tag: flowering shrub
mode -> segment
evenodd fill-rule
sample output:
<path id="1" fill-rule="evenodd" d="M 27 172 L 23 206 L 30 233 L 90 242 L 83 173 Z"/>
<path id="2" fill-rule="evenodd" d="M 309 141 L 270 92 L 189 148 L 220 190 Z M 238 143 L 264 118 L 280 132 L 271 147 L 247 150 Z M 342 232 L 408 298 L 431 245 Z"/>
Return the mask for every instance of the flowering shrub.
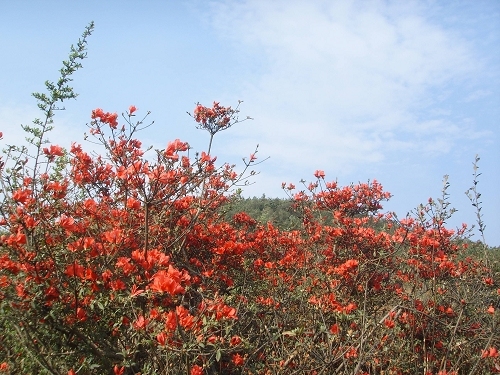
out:
<path id="1" fill-rule="evenodd" d="M 95 157 L 75 142 L 69 150 L 45 142 L 57 103 L 76 96 L 67 84 L 85 56 L 86 39 L 93 29 L 91 24 L 63 67 L 58 84 L 47 83 L 48 95 L 35 94 L 46 119 L 24 127 L 31 136 L 28 147 L 9 146 L 1 166 L 0 315 L 0 372 L 54 374 L 373 374 L 444 374 L 500 372 L 499 310 L 495 302 L 500 292 L 497 275 L 477 259 L 461 257 L 465 248 L 458 240 L 465 230 L 455 233 L 444 226 L 449 213 L 444 199 L 421 207 L 415 217 L 402 220 L 380 212 L 383 202 L 391 197 L 378 182 L 339 187 L 335 182 L 326 182 L 324 171 L 315 171 L 316 181 L 297 192 L 294 186 L 283 184 L 303 222 L 299 229 L 284 231 L 270 224 L 260 224 L 242 211 L 229 220 L 224 220 L 223 207 L 232 197 L 232 188 L 247 178 L 247 172 L 256 157 L 252 154 L 239 174 L 229 165 L 217 166 L 209 151 L 215 134 L 238 122 L 238 110 L 215 103 L 211 109 L 198 104 L 192 115 L 198 126 L 211 134 L 208 151 L 190 158 L 188 143 L 176 139 L 150 156 L 136 137 L 147 118 L 136 121 L 139 111 L 132 105 L 122 117 L 99 109 L 92 111 L 89 133 L 104 146 L 105 155 Z"/>

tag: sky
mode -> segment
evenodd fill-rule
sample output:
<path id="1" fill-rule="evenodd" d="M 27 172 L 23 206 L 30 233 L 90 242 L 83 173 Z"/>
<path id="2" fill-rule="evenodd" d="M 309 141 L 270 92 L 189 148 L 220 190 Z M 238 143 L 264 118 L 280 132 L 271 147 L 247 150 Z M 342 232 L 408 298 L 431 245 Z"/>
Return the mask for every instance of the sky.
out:
<path id="1" fill-rule="evenodd" d="M 219 163 L 235 164 L 237 172 L 243 169 L 242 157 L 248 157 L 259 144 L 257 173 L 243 189 L 243 196 L 286 197 L 281 187 L 283 181 L 301 187 L 300 180 L 315 181 L 314 170 L 325 170 L 327 181 L 338 181 L 340 185 L 377 180 L 393 195 L 382 211 L 393 211 L 401 218 L 429 199 L 441 197 L 443 175 L 449 175 L 449 202 L 458 210 L 448 223 L 450 228 L 475 223 L 476 214 L 464 192 L 473 184 L 473 162 L 476 154 L 480 155 L 478 189 L 481 194 L 486 243 L 500 247 L 500 2 L 496 0 L 345 1 L 341 0 L 207 1 L 115 1 L 22 0 L 0 2 L 0 127 L 6 144 L 19 144 L 24 138 L 20 126 L 40 116 L 31 93 L 43 91 L 45 80 L 56 80 L 62 63 L 90 20 L 95 22 L 95 31 L 89 39 L 87 60 L 74 76 L 73 88 L 80 95 L 57 114 L 50 141 L 68 147 L 73 140 L 91 149 L 83 140 L 92 109 L 123 113 L 133 104 L 155 124 L 138 135 L 144 145 L 162 149 L 169 141 L 180 138 L 198 151 L 207 150 L 209 138 L 187 114 L 199 102 L 208 106 L 214 101 L 233 107 L 242 99 L 240 116 L 253 118 L 216 135 L 211 152 Z"/>

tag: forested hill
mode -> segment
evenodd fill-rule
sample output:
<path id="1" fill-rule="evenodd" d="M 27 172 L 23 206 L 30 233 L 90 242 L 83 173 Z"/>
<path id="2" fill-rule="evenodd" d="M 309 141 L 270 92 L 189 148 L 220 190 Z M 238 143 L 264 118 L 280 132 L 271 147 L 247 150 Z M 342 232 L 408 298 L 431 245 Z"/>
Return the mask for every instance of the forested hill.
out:
<path id="1" fill-rule="evenodd" d="M 240 212 L 244 212 L 260 223 L 264 224 L 270 221 L 276 226 L 282 229 L 292 229 L 297 227 L 301 222 L 299 214 L 295 212 L 292 206 L 292 202 L 290 199 L 268 198 L 264 195 L 259 198 L 255 197 L 251 198 L 238 198 L 233 200 L 226 208 L 226 217 L 229 218 L 235 214 Z"/>
<path id="2" fill-rule="evenodd" d="M 232 218 L 235 213 L 244 212 L 263 225 L 270 222 L 278 228 L 286 230 L 295 229 L 299 228 L 302 222 L 300 214 L 294 210 L 292 200 L 288 199 L 273 198 L 269 198 L 264 195 L 260 197 L 246 198 L 239 197 L 231 201 L 228 205 L 224 207 L 225 217 L 228 219 Z M 456 240 L 468 242 L 468 250 L 463 256 L 470 255 L 481 259 L 484 255 L 484 246 L 479 242 L 475 242 L 465 238 Z M 494 247 L 488 246 L 490 260 L 493 261 L 492 267 L 497 271 L 500 271 L 500 247 Z"/>

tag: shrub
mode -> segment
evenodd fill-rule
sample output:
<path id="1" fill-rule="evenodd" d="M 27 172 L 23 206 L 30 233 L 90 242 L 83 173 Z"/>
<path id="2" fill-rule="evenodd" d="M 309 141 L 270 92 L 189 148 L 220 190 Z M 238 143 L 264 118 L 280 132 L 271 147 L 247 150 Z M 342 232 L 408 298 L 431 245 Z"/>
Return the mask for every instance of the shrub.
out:
<path id="1" fill-rule="evenodd" d="M 240 174 L 227 164 L 217 167 L 210 150 L 214 135 L 238 122 L 239 108 L 197 105 L 192 115 L 198 126 L 211 134 L 208 151 L 189 158 L 189 144 L 176 139 L 150 157 L 135 134 L 145 126 L 146 117 L 136 121 L 138 110 L 132 105 L 120 120 L 117 114 L 97 109 L 92 112 L 89 133 L 104 146 L 105 155 L 93 156 L 76 143 L 68 150 L 45 142 L 58 103 L 76 96 L 67 83 L 85 55 L 86 40 L 93 28 L 91 23 L 63 68 L 57 84 L 46 82 L 48 94 L 35 94 L 46 119 L 24 127 L 30 136 L 28 147 L 9 147 L 1 168 L 2 183 L 0 277 L 1 371 L 15 373 L 66 374 L 332 374 L 422 374 L 485 373 L 498 371 L 499 311 L 490 301 L 499 295 L 498 278 L 480 260 L 462 256 L 466 248 L 457 241 L 466 229 L 455 233 L 444 226 L 449 214 L 445 199 L 422 206 L 416 216 L 398 220 L 379 211 L 390 196 L 377 181 L 342 187 L 325 180 L 324 172 L 316 171 L 316 181 L 297 193 L 293 185 L 284 185 L 302 222 L 295 230 L 286 230 L 258 222 L 242 211 L 228 220 L 221 209 L 233 196 L 233 187 L 247 178 L 256 154 L 251 155 Z"/>

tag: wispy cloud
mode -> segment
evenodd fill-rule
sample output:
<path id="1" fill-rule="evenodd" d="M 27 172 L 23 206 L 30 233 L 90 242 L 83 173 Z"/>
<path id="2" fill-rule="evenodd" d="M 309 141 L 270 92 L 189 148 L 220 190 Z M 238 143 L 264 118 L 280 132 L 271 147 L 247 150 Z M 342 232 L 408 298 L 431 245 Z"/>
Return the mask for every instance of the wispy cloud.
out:
<path id="1" fill-rule="evenodd" d="M 355 165 L 380 162 L 392 152 L 416 150 L 432 154 L 448 152 L 456 140 L 475 132 L 458 121 L 452 120 L 445 112 L 430 114 L 444 99 L 436 95 L 436 90 L 446 90 L 480 68 L 467 43 L 455 34 L 427 19 L 424 3 L 375 2 L 329 1 L 239 1 L 214 2 L 212 22 L 223 37 L 235 43 L 242 54 L 261 67 L 253 76 L 254 81 L 246 82 L 243 95 L 257 120 L 254 124 L 262 143 L 269 146 L 276 158 L 288 163 L 301 150 L 301 163 L 311 168 L 318 162 L 317 153 L 321 149 L 321 158 Z"/>
<path id="2" fill-rule="evenodd" d="M 476 90 L 471 93 L 463 99 L 463 102 L 468 103 L 466 102 L 471 102 L 479 100 L 492 95 L 492 92 L 488 90 L 484 90 L 478 89 L 480 90 Z"/>

